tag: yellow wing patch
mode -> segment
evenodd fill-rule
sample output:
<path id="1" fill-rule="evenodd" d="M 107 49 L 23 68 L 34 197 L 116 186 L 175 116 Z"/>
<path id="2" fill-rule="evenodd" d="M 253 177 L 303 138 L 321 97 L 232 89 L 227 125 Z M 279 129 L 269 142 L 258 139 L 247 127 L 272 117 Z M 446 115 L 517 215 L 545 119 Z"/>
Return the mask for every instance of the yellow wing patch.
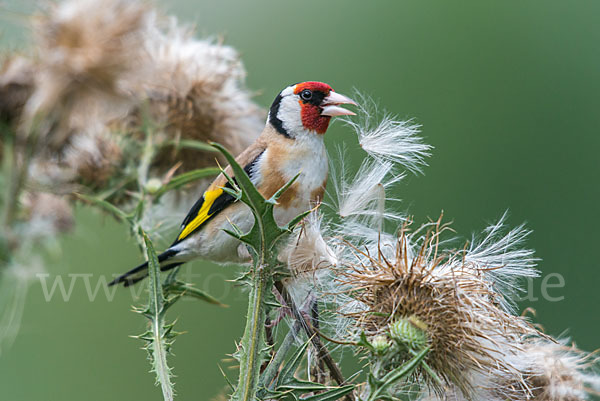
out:
<path id="1" fill-rule="evenodd" d="M 217 188 L 217 189 L 206 191 L 203 196 L 204 196 L 204 201 L 202 205 L 195 218 L 187 224 L 179 236 L 178 241 L 183 239 L 186 237 L 197 228 L 210 217 L 212 217 L 208 213 L 215 200 L 225 192 L 221 188 Z"/>

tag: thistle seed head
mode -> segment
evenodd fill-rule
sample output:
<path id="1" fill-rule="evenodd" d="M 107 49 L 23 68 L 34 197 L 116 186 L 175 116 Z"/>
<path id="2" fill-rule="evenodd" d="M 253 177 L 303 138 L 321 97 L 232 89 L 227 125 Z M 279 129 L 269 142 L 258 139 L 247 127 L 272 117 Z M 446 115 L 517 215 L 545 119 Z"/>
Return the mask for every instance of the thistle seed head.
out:
<path id="1" fill-rule="evenodd" d="M 74 181 L 81 183 L 93 188 L 101 188 L 105 186 L 118 169 L 122 161 L 122 151 L 119 145 L 117 136 L 107 131 L 106 127 L 100 124 L 96 125 L 90 123 L 88 130 L 73 136 L 69 143 L 64 149 L 60 164 L 65 167 L 74 174 Z"/>
<path id="2" fill-rule="evenodd" d="M 600 394 L 600 382 L 598 358 L 591 354 L 586 353 L 578 349 L 573 345 L 568 345 L 568 339 L 556 340 L 540 337 L 526 339 L 522 346 L 522 352 L 514 362 L 519 368 L 523 372 L 528 392 L 523 391 L 517 384 L 509 380 L 495 383 L 490 387 L 494 389 L 494 395 L 499 399 L 511 398 L 509 399 L 521 400 L 532 399 L 536 401 L 581 401 L 588 400 L 593 395 Z"/>
<path id="3" fill-rule="evenodd" d="M 139 128 L 144 118 L 150 117 L 159 128 L 159 141 L 176 140 L 217 141 L 226 147 L 234 154 L 240 153 L 258 137 L 264 125 L 265 113 L 252 101 L 250 92 L 245 88 L 244 81 L 246 73 L 238 54 L 234 49 L 211 40 L 200 40 L 193 38 L 193 30 L 176 26 L 176 19 L 170 19 L 166 29 L 156 17 L 152 22 L 144 41 L 146 53 L 143 60 L 145 77 L 134 83 L 132 89 L 145 101 L 133 110 L 128 119 L 129 123 Z M 180 172 L 214 164 L 215 154 L 185 148 L 169 147 L 157 154 L 155 165 L 164 170 L 181 161 Z"/>
<path id="4" fill-rule="evenodd" d="M 510 315 L 499 307 L 497 301 L 498 294 L 493 293 L 482 272 L 470 268 L 463 263 L 461 255 L 451 252 L 438 254 L 438 239 L 441 227 L 429 232 L 418 250 L 409 253 L 411 239 L 406 226 L 400 230 L 394 259 L 388 260 L 381 254 L 372 256 L 354 247 L 355 263 L 345 260 L 345 270 L 340 271 L 341 283 L 353 299 L 364 306 L 354 312 L 344 313 L 355 321 L 355 330 L 370 336 L 389 334 L 395 341 L 413 349 L 419 349 L 426 344 L 431 348 L 425 361 L 443 382 L 433 379 L 421 366 L 412 377 L 423 378 L 427 387 L 441 395 L 447 387 L 456 387 L 468 399 L 472 397 L 478 384 L 472 381 L 472 371 L 491 377 L 520 377 L 519 372 L 508 356 L 517 353 L 521 337 L 537 333 L 523 318 Z M 411 352 L 397 363 L 411 359 Z"/>
<path id="5" fill-rule="evenodd" d="M 73 114 L 88 115 L 98 109 L 120 109 L 116 100 L 124 100 L 128 95 L 122 91 L 120 84 L 135 70 L 141 53 L 143 35 L 148 9 L 144 2 L 120 0 L 106 0 L 100 8 L 94 0 L 72 0 L 50 5 L 46 12 L 36 17 L 33 21 L 38 61 L 38 71 L 35 77 L 35 88 L 25 107 L 23 131 L 28 132 L 32 128 L 40 129 L 37 125 L 40 117 L 49 117 L 54 123 L 43 127 L 47 138 L 47 144 L 53 148 L 60 148 L 73 132 L 69 117 Z"/>

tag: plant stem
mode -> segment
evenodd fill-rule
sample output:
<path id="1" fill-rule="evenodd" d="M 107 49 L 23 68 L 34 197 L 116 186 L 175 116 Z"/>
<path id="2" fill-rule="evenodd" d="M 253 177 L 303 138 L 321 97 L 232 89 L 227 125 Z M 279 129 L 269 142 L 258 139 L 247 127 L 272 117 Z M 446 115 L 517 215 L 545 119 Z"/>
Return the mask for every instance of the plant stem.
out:
<path id="1" fill-rule="evenodd" d="M 310 323 L 304 317 L 295 304 L 289 293 L 281 281 L 276 281 L 275 286 L 282 296 L 285 301 L 291 308 L 294 316 L 297 321 L 300 322 L 303 329 L 317 350 L 319 356 L 326 364 L 330 372 L 332 377 L 340 386 L 344 384 L 345 380 L 340 369 L 325 346 L 321 341 L 319 336 L 318 336 Z M 350 400 L 354 399 L 348 394 L 345 399 Z"/>
<path id="2" fill-rule="evenodd" d="M 266 317 L 266 312 L 265 295 L 270 286 L 269 274 L 267 274 L 267 269 L 264 265 L 259 263 L 254 270 L 252 279 L 252 283 L 250 292 L 246 326 L 240 347 L 242 347 L 240 362 L 240 375 L 237 388 L 232 399 L 242 401 L 250 401 L 255 400 L 256 393 L 261 361 L 260 354 L 264 346 L 264 324 Z"/>
<path id="3" fill-rule="evenodd" d="M 261 362 L 262 357 L 267 355 L 264 324 L 270 307 L 267 301 L 272 292 L 273 277 L 280 263 L 275 256 L 277 242 L 293 228 L 308 212 L 298 216 L 290 221 L 286 227 L 280 227 L 277 223 L 273 214 L 273 209 L 282 193 L 292 185 L 299 175 L 297 175 L 280 189 L 267 201 L 254 185 L 246 172 L 226 149 L 217 144 L 211 144 L 223 154 L 229 163 L 234 178 L 230 177 L 226 171 L 221 172 L 229 181 L 231 194 L 236 196 L 251 209 L 255 221 L 251 230 L 247 234 L 242 234 L 237 231 L 225 231 L 249 246 L 253 252 L 254 268 L 245 275 L 251 287 L 249 297 L 246 327 L 238 351 L 240 366 L 240 373 L 236 390 L 232 396 L 232 400 L 239 401 L 254 401 L 258 390 Z"/>
<path id="4" fill-rule="evenodd" d="M 311 366 L 310 371 L 312 381 L 325 385 L 328 379 L 327 373 L 325 370 L 324 361 L 320 358 L 318 356 Z M 319 333 L 319 308 L 317 299 L 313 296 L 311 296 L 310 309 L 310 319 L 312 327 L 317 334 Z"/>
<path id="5" fill-rule="evenodd" d="M 261 380 L 264 387 L 270 387 L 271 383 L 277 374 L 279 368 L 284 361 L 287 354 L 293 345 L 300 329 L 300 322 L 296 321 L 291 329 L 287 334 L 273 358 L 263 373 Z"/>
<path id="6" fill-rule="evenodd" d="M 382 398 L 383 393 L 389 386 L 411 373 L 423 360 L 429 351 L 429 348 L 424 348 L 410 360 L 401 366 L 392 371 L 387 374 L 380 380 L 381 384 L 369 395 L 368 401 L 376 401 Z"/>
<path id="7" fill-rule="evenodd" d="M 18 149 L 14 141 L 6 141 L 5 146 L 5 165 L 8 170 L 8 175 L 9 179 L 5 195 L 3 221 L 3 225 L 5 229 L 9 230 L 16 216 L 19 196 L 26 180 L 27 172 L 28 158 L 24 151 L 20 161 Z"/>

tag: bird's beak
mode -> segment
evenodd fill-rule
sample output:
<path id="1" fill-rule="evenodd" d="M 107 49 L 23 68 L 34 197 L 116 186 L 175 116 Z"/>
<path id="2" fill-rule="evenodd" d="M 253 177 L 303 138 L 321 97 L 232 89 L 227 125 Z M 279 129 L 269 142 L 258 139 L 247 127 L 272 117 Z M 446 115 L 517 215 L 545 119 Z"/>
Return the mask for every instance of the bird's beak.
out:
<path id="1" fill-rule="evenodd" d="M 331 91 L 329 95 L 323 99 L 321 115 L 326 116 L 355 115 L 355 113 L 349 110 L 348 110 L 338 106 L 342 104 L 346 104 L 357 105 L 353 100 L 341 94 Z"/>

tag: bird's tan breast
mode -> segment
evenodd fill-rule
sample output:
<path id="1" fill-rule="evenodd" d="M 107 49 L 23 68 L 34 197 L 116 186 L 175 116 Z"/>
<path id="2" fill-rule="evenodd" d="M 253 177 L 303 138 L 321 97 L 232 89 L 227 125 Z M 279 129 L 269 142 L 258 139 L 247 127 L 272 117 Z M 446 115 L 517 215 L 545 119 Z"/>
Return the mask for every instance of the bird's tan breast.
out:
<path id="1" fill-rule="evenodd" d="M 322 200 L 327 180 L 328 167 L 325 149 L 321 138 L 316 137 L 314 141 L 307 141 L 301 142 L 281 137 L 270 141 L 260 166 L 260 172 L 262 176 L 261 183 L 259 188 L 265 197 L 270 197 L 297 175 L 299 175 L 295 182 L 282 194 L 278 201 L 280 207 L 285 208 L 297 209 L 302 211 L 307 209 L 314 203 Z"/>

